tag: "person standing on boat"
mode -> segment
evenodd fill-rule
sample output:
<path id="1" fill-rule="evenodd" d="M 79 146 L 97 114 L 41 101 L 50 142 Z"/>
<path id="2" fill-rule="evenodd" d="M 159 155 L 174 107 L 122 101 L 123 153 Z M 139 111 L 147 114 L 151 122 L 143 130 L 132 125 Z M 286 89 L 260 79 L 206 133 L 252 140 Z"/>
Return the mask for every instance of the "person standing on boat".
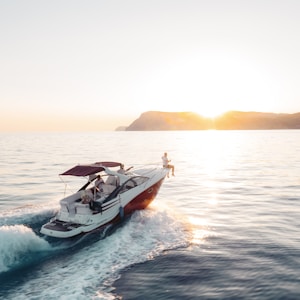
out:
<path id="1" fill-rule="evenodd" d="M 120 174 L 125 174 L 126 171 L 124 169 L 124 165 L 122 164 L 120 164 L 120 168 L 117 172 Z"/>
<path id="2" fill-rule="evenodd" d="M 128 168 L 125 170 L 124 168 L 124 164 L 120 164 L 120 168 L 117 172 L 120 174 L 126 175 L 126 171 L 127 173 L 130 169 L 134 168 L 132 166 Z"/>
<path id="3" fill-rule="evenodd" d="M 97 175 L 94 188 L 95 193 L 101 193 L 103 191 L 103 187 L 104 181 L 100 175 Z"/>
<path id="4" fill-rule="evenodd" d="M 170 161 L 172 161 L 168 159 L 167 153 L 166 151 L 162 157 L 163 165 L 164 168 L 168 168 L 172 170 L 172 176 L 175 176 L 174 171 L 175 168 L 174 165 L 169 164 Z"/>

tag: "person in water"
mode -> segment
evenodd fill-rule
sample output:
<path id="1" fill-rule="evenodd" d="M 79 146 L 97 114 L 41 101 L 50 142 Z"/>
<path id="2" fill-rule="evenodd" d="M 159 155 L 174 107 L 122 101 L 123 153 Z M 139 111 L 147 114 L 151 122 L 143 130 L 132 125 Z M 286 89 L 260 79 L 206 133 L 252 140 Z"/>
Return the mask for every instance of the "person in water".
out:
<path id="1" fill-rule="evenodd" d="M 166 151 L 162 157 L 163 165 L 164 169 L 165 168 L 171 169 L 172 173 L 172 176 L 175 176 L 174 172 L 175 168 L 174 165 L 169 164 L 170 161 L 172 161 L 168 159 L 168 156 Z"/>

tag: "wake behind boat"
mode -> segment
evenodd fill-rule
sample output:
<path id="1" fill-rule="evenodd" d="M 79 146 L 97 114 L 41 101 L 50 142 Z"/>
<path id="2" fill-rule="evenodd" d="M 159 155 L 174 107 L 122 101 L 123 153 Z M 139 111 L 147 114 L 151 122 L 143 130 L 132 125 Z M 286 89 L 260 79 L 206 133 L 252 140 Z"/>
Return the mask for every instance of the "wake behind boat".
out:
<path id="1" fill-rule="evenodd" d="M 90 232 L 105 225 L 119 221 L 125 216 L 130 214 L 136 210 L 140 210 L 146 208 L 153 200 L 156 196 L 163 181 L 169 170 L 168 168 L 149 168 L 134 172 L 125 171 L 122 164 L 117 162 L 97 162 L 92 164 L 78 165 L 59 175 L 66 176 L 73 176 L 88 177 L 87 183 L 75 193 L 63 198 L 60 202 L 60 209 L 56 216 L 47 223 L 43 225 L 40 232 L 45 235 L 58 238 L 70 238 L 80 234 Z M 91 186 L 94 181 L 96 186 Z M 118 166 L 119 170 L 113 170 Z"/>

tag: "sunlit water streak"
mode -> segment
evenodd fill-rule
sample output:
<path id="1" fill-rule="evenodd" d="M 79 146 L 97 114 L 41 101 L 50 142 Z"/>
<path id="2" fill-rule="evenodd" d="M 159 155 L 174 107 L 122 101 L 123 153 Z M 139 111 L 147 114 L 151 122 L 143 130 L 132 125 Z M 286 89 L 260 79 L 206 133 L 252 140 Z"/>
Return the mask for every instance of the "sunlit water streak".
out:
<path id="1" fill-rule="evenodd" d="M 195 131 L 191 132 L 121 132 L 1 134 L 0 147 L 0 299 L 56 299 L 62 296 L 66 299 L 114 299 L 122 296 L 126 299 L 199 299 L 246 298 L 275 299 L 284 298 L 295 299 L 300 297 L 300 220 L 299 196 L 300 184 L 300 146 L 299 131 Z M 138 167 L 145 164 L 160 164 L 162 155 L 166 150 L 176 168 L 176 176 L 166 179 L 157 198 L 147 210 L 137 213 L 116 228 L 110 228 L 75 244 L 68 243 L 54 244 L 44 239 L 39 233 L 39 227 L 57 211 L 59 199 L 64 195 L 64 186 L 57 175 L 74 164 L 104 160 L 114 160 Z"/>

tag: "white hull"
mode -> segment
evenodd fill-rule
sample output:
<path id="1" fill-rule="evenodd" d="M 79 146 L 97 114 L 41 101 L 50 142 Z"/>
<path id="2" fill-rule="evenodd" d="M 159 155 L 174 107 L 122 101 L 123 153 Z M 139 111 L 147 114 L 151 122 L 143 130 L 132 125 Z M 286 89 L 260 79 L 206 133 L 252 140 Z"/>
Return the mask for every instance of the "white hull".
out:
<path id="1" fill-rule="evenodd" d="M 95 230 L 105 225 L 119 221 L 125 216 L 131 214 L 133 211 L 146 208 L 155 197 L 168 171 L 167 169 L 161 168 L 156 168 L 141 174 L 122 175 L 121 182 L 124 182 L 117 186 L 109 188 L 108 183 L 103 187 L 109 191 L 108 195 L 103 195 L 91 203 L 86 204 L 82 203 L 82 190 L 65 198 L 60 201 L 60 210 L 56 216 L 42 227 L 40 232 L 45 235 L 58 238 L 69 238 Z M 109 174 L 113 174 L 110 170 Z"/>

